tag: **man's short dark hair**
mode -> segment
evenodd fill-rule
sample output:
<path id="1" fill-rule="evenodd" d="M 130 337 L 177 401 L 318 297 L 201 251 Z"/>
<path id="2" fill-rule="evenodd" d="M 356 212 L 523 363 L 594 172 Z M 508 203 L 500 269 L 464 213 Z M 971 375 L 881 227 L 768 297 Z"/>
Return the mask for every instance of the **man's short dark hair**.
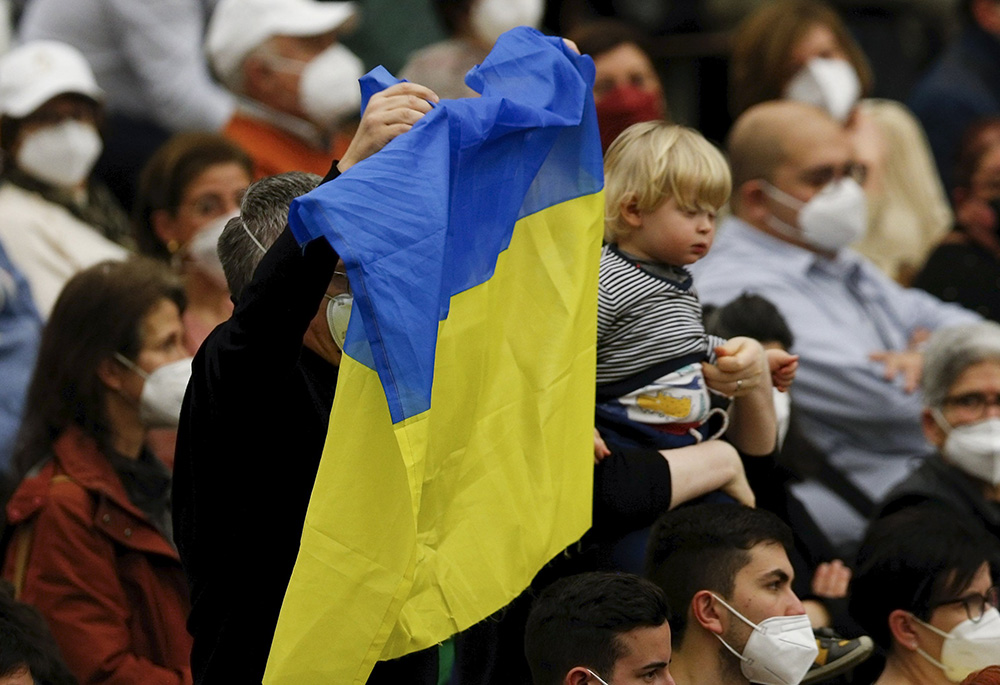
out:
<path id="1" fill-rule="evenodd" d="M 988 535 L 978 522 L 964 519 L 940 504 L 926 503 L 903 508 L 875 521 L 871 526 L 859 551 L 850 590 L 849 614 L 883 650 L 891 648 L 891 635 L 888 625 L 888 614 L 897 609 L 902 609 L 927 622 L 936 603 L 961 596 L 985 561 L 996 564 L 996 539 Z"/>
<path id="2" fill-rule="evenodd" d="M 645 566 L 645 576 L 663 590 L 668 602 L 675 610 L 670 620 L 674 646 L 680 644 L 686 629 L 688 609 L 695 594 L 703 590 L 710 590 L 726 597 L 731 596 L 737 573 L 750 562 L 750 549 L 762 543 L 778 543 L 787 551 L 793 544 L 791 529 L 772 513 L 736 504 L 707 503 L 680 508 L 666 513 L 654 525 L 649 538 Z"/>
<path id="3" fill-rule="evenodd" d="M 35 683 L 42 685 L 76 685 L 77 681 L 63 661 L 58 647 L 38 609 L 14 599 L 12 586 L 5 581 L 0 581 L 0 678 L 16 675 L 25 669 L 29 670 Z"/>
<path id="4" fill-rule="evenodd" d="M 263 178 L 253 183 L 247 189 L 241 202 L 240 216 L 232 219 L 227 223 L 219 239 L 217 249 L 230 292 L 234 300 L 238 301 L 251 280 L 263 254 L 254 239 L 266 250 L 275 242 L 287 224 L 290 205 L 294 199 L 309 192 L 318 186 L 322 179 L 317 175 L 304 172 L 288 172 Z"/>
<path id="5" fill-rule="evenodd" d="M 790 350 L 794 342 L 793 335 L 783 315 L 771 301 L 757 294 L 745 293 L 730 302 L 705 313 L 705 323 L 707 331 L 712 334 L 727 338 L 738 336 L 746 336 L 751 337 L 763 343 L 777 342 L 786 350 Z"/>
<path id="6" fill-rule="evenodd" d="M 543 592 L 534 603 L 525 628 L 525 651 L 535 685 L 554 685 L 561 682 L 569 670 L 576 666 L 584 666 L 606 678 L 610 676 L 615 664 L 627 651 L 618 636 L 637 628 L 662 626 L 669 618 L 668 606 L 661 590 L 651 583 L 635 575 L 593 572 L 577 575 L 557 581 Z"/>

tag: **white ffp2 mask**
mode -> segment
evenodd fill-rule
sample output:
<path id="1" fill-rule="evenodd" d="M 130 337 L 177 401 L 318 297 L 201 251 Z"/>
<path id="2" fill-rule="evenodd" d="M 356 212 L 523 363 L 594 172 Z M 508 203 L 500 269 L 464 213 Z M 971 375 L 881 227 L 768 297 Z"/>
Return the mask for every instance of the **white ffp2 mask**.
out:
<path id="1" fill-rule="evenodd" d="M 342 293 L 332 296 L 327 294 L 323 296 L 329 300 L 326 311 L 326 317 L 331 336 L 339 349 L 343 350 L 353 305 L 353 295 L 346 293 Z"/>
<path id="2" fill-rule="evenodd" d="M 340 43 L 335 43 L 307 63 L 302 71 L 299 92 L 300 105 L 311 121 L 324 129 L 331 130 L 346 117 L 358 113 L 361 102 L 359 79 L 364 75 L 364 67 L 361 59 Z"/>
<path id="3" fill-rule="evenodd" d="M 1000 658 L 1000 613 L 995 607 L 986 610 L 978 623 L 968 619 L 960 623 L 947 633 L 914 616 L 915 620 L 933 632 L 944 638 L 940 661 L 934 659 L 922 649 L 916 649 L 922 657 L 942 670 L 945 676 L 952 682 L 960 682 L 973 672 L 997 663 Z"/>
<path id="4" fill-rule="evenodd" d="M 545 8 L 544 0 L 476 0 L 470 11 L 470 20 L 473 30 L 483 41 L 493 44 L 505 32 L 516 27 L 524 25 L 537 28 L 540 24 Z"/>
<path id="5" fill-rule="evenodd" d="M 74 120 L 67 120 L 55 125 L 43 128 L 26 135 L 17 152 L 16 159 L 17 166 L 28 175 L 56 187 L 70 188 L 80 185 L 90 173 L 103 148 L 100 136 L 94 125 Z"/>
<path id="6" fill-rule="evenodd" d="M 142 424 L 149 428 L 174 428 L 178 426 L 184 394 L 192 373 L 192 358 L 188 357 L 161 366 L 148 373 L 123 355 L 115 353 L 116 359 L 145 380 L 139 402 L 139 413 Z"/>
<path id="7" fill-rule="evenodd" d="M 818 655 L 818 647 L 808 616 L 804 614 L 792 616 L 778 616 L 767 618 L 756 625 L 719 597 L 713 594 L 732 614 L 752 628 L 752 632 L 741 654 L 723 640 L 721 636 L 716 635 L 720 642 L 741 661 L 741 671 L 750 682 L 762 685 L 797 685 L 803 678 Z"/>
<path id="8" fill-rule="evenodd" d="M 867 227 L 867 204 L 863 189 L 856 181 L 847 176 L 826 185 L 807 202 L 803 202 L 765 181 L 765 192 L 778 202 L 791 209 L 798 210 L 798 229 L 772 215 L 767 216 L 767 225 L 782 234 L 801 239 L 809 245 L 825 252 L 836 252 L 863 237 Z"/>
<path id="9" fill-rule="evenodd" d="M 784 96 L 789 99 L 815 105 L 828 112 L 833 118 L 842 123 L 846 120 L 861 94 L 861 85 L 856 71 L 850 63 L 842 59 L 817 57 L 812 59 L 792 77 L 785 89 Z"/>
<path id="10" fill-rule="evenodd" d="M 932 416 L 941 428 L 948 433 L 941 451 L 948 461 L 967 474 L 992 485 L 1000 485 L 1000 418 L 995 417 L 976 422 L 955 427 L 951 427 L 937 408 L 931 410 Z"/>

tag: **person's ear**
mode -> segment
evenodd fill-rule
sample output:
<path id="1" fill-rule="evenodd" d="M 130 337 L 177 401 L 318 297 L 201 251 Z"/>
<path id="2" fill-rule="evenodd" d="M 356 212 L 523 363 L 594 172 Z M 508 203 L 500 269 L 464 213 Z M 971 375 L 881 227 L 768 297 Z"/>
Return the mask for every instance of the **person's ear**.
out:
<path id="1" fill-rule="evenodd" d="M 921 422 L 924 435 L 928 442 L 939 449 L 943 446 L 946 439 L 946 433 L 934 418 L 929 408 L 923 408 L 921 415 Z"/>
<path id="2" fill-rule="evenodd" d="M 639 228 L 642 223 L 642 213 L 638 206 L 638 200 L 634 195 L 628 197 L 621 202 L 620 207 L 620 211 L 622 218 L 625 223 L 633 228 Z"/>
<path id="3" fill-rule="evenodd" d="M 575 666 L 566 675 L 562 681 L 563 685 L 583 685 L 587 683 L 590 678 L 590 672 L 586 667 L 580 666 Z"/>
<path id="4" fill-rule="evenodd" d="M 752 224 L 762 223 L 770 212 L 767 201 L 767 195 L 764 189 L 764 181 L 760 179 L 754 179 L 745 182 L 737 189 L 738 201 L 735 209 L 738 217 Z"/>
<path id="5" fill-rule="evenodd" d="M 720 603 L 716 601 L 712 593 L 706 589 L 698 592 L 693 596 L 690 607 L 693 619 L 707 631 L 720 635 L 725 631 L 721 614 Z"/>
<path id="6" fill-rule="evenodd" d="M 164 209 L 156 209 L 151 212 L 150 217 L 150 223 L 154 234 L 167 248 L 171 253 L 175 252 L 179 245 L 180 241 L 175 221 L 168 210 Z"/>
<path id="7" fill-rule="evenodd" d="M 907 611 L 900 609 L 896 609 L 889 614 L 888 621 L 888 625 L 892 639 L 903 648 L 911 651 L 916 650 L 919 645 L 919 636 L 915 629 L 915 621 L 912 615 Z"/>
<path id="8" fill-rule="evenodd" d="M 103 358 L 98 364 L 96 371 L 99 380 L 107 387 L 112 390 L 120 390 L 124 387 L 125 375 L 130 372 L 125 366 L 111 357 Z"/>

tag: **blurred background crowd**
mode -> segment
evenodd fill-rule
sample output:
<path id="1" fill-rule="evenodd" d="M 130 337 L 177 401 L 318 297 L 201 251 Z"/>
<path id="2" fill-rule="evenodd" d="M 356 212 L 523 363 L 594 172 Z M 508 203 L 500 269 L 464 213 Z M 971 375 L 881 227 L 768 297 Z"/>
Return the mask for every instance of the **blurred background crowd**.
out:
<path id="1" fill-rule="evenodd" d="M 463 81 L 504 31 L 523 24 L 569 39 L 597 66 L 594 93 L 603 148 L 636 122 L 664 121 L 692 128 L 728 153 L 732 171 L 732 228 L 720 227 L 715 253 L 693 277 L 706 303 L 706 328 L 721 337 L 746 336 L 801 357 L 800 384 L 767 408 L 779 439 L 720 460 L 714 478 L 697 480 L 680 461 L 612 449 L 595 467 L 595 527 L 578 550 L 583 566 L 639 571 L 649 527 L 660 513 L 716 491 L 775 512 L 792 527 L 796 589 L 815 628 L 875 637 L 882 663 L 911 664 L 904 630 L 893 627 L 890 613 L 906 608 L 947 633 L 965 618 L 934 617 L 938 607 L 977 595 L 967 619 L 978 623 L 997 602 L 994 548 L 1000 541 L 1000 325 L 1000 265 L 1000 0 L 494 0 L 0 0 L 0 469 L 5 577 L 13 587 L 0 629 L 0 677 L 30 670 L 36 682 L 192 683 L 189 580 L 206 572 L 175 532 L 196 541 L 197 514 L 177 512 L 178 492 L 172 484 L 180 409 L 194 354 L 227 321 L 227 346 L 241 347 L 240 304 L 264 252 L 309 260 L 278 241 L 290 200 L 307 191 L 369 136 L 356 80 L 376 65 L 431 91 L 408 92 L 406 129 L 436 100 L 478 96 Z M 847 177 L 864 189 L 864 225 L 850 246 L 864 261 L 828 276 L 845 289 L 810 290 L 737 275 L 739 257 L 764 270 L 748 245 L 725 252 L 727 237 L 782 221 L 805 230 L 805 206 L 820 189 Z M 519 682 L 500 644 L 520 643 L 525 611 L 516 606 L 511 619 L 474 632 L 432 663 L 454 682 Z M 933 502 L 956 516 L 956 531 L 934 531 L 934 545 L 983 533 L 984 545 L 938 562 L 923 559 L 908 520 L 886 533 L 884 522 L 904 508 Z M 310 311 L 296 335 L 305 376 L 335 385 L 340 348 L 310 343 Z M 803 192 L 782 185 L 776 169 L 819 151 L 831 135 L 850 148 L 835 166 L 803 168 Z M 876 604 L 895 577 L 878 536 L 900 541 L 896 559 L 936 580 L 904 577 L 896 604 Z M 638 517 L 631 497 L 642 459 L 670 467 Z M 330 283 L 317 322 L 338 344 L 335 317 L 326 306 L 349 292 L 335 256 L 327 255 Z M 299 500 L 271 504 L 301 518 L 315 471 L 314 462 L 294 485 Z M 794 240 L 820 256 L 838 255 L 841 244 Z M 250 544 L 257 514 L 239 510 L 242 539 Z M 847 339 L 864 339 L 868 326 L 875 342 L 854 359 Z M 803 293 L 822 303 L 829 321 L 799 306 Z M 799 211 L 797 220 L 768 204 L 778 193 Z M 276 612 L 290 567 L 276 570 Z M 841 319 L 833 313 L 845 297 L 858 304 Z M 247 206 L 247 187 L 258 187 L 260 204 Z M 860 572 L 859 596 L 849 597 L 848 584 Z M 45 622 L 14 601 L 13 596 L 39 609 Z M 932 659 L 947 660 L 939 637 Z M 971 437 L 959 428 L 990 425 Z M 315 406 L 330 408 L 332 389 Z"/>

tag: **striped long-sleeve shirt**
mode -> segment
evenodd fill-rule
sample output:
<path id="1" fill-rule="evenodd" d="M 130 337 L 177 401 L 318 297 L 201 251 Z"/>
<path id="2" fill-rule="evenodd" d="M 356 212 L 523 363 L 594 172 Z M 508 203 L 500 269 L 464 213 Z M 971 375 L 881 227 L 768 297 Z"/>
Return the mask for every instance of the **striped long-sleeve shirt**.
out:
<path id="1" fill-rule="evenodd" d="M 603 249 L 600 264 L 598 304 L 597 371 L 597 385 L 618 382 L 669 361 L 698 353 L 704 354 L 707 360 L 714 362 L 714 348 L 724 343 L 724 339 L 707 335 L 702 320 L 702 309 L 690 275 L 684 267 L 671 267 L 682 280 L 676 280 L 653 272 L 624 255 L 610 244 Z"/>

